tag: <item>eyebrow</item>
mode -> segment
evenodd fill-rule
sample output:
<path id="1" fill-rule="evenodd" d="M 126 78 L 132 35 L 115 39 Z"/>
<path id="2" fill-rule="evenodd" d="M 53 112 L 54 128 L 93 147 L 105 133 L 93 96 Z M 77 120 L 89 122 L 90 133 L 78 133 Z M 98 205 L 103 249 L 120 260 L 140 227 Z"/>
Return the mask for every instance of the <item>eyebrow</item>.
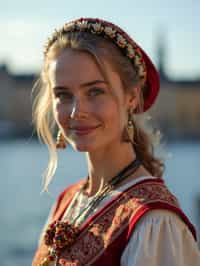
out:
<path id="1" fill-rule="evenodd" d="M 87 82 L 80 85 L 80 87 L 86 87 L 98 84 L 104 84 L 108 85 L 108 83 L 106 81 L 102 80 L 92 80 L 94 81 Z M 53 91 L 61 90 L 65 89 L 66 90 L 70 90 L 68 87 L 64 86 L 55 86 L 54 88 L 53 86 Z"/>

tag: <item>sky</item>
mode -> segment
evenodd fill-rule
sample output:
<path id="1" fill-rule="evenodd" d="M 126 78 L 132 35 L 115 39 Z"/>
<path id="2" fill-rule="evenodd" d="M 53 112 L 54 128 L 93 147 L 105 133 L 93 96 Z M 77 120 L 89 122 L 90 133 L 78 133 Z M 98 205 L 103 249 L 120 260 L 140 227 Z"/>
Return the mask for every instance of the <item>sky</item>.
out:
<path id="1" fill-rule="evenodd" d="M 165 57 L 166 55 L 165 65 L 168 75 L 174 78 L 200 78 L 200 0 L 142 0 L 138 1 L 134 0 L 105 0 L 97 1 L 85 0 L 77 1 L 60 0 L 55 1 L 39 0 L 30 1 L 20 0 L 1 0 L 0 19 L 0 64 L 4 63 L 8 64 L 10 71 L 17 73 L 24 73 L 39 72 L 41 68 L 43 59 L 43 47 L 47 39 L 55 28 L 60 28 L 67 21 L 80 17 L 99 17 L 110 21 L 120 26 L 131 35 L 138 44 L 140 44 L 152 59 L 155 64 L 157 64 L 157 44 L 160 39 L 164 42 L 166 50 Z"/>

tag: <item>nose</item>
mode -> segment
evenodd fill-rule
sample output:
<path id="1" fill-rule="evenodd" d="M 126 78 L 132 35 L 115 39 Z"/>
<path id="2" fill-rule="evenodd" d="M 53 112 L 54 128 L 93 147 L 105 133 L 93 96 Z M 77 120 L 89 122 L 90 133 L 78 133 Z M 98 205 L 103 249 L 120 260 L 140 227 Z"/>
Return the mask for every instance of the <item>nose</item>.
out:
<path id="1" fill-rule="evenodd" d="M 79 99 L 79 100 L 77 99 L 75 100 L 74 100 L 70 113 L 70 118 L 74 119 L 77 118 L 85 117 L 86 115 L 86 111 L 84 107 L 84 103 Z"/>

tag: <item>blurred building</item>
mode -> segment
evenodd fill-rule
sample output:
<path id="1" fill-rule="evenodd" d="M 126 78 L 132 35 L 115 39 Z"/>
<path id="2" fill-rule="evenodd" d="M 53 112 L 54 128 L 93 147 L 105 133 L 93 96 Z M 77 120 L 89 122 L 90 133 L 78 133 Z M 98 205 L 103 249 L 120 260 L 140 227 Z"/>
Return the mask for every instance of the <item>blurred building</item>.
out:
<path id="1" fill-rule="evenodd" d="M 160 93 L 157 100 L 155 105 L 151 108 L 150 113 L 158 124 L 165 135 L 172 139 L 178 138 L 178 139 L 182 138 L 185 139 L 189 138 L 196 139 L 200 139 L 200 108 L 199 104 L 200 98 L 200 75 L 198 79 L 189 79 L 183 78 L 178 80 L 174 80 L 168 77 L 166 69 L 166 53 L 165 42 L 164 38 L 160 38 L 157 47 L 157 56 L 158 60 L 157 65 L 160 75 L 161 87 Z"/>
<path id="2" fill-rule="evenodd" d="M 200 108 L 199 104 L 200 98 L 200 81 L 171 81 L 169 80 L 161 83 L 161 92 L 155 105 L 151 110 L 151 113 L 164 133 L 166 135 L 170 138 L 184 138 L 182 139 L 191 138 L 200 139 Z"/>
<path id="3" fill-rule="evenodd" d="M 158 65 L 161 81 L 161 89 L 160 94 L 154 106 L 150 111 L 150 114 L 164 133 L 166 135 L 170 138 L 200 138 L 200 109 L 199 105 L 200 97 L 200 78 L 197 80 L 173 80 L 168 77 L 165 71 L 165 53 L 164 48 L 161 44 L 157 49 L 158 57 Z M 32 110 L 31 97 L 31 90 L 36 79 L 36 75 L 34 74 L 29 75 L 25 74 L 17 75 L 11 73 L 5 64 L 0 65 L 0 136 L 8 135 L 10 134 L 23 136 L 32 131 L 32 119 L 31 114 Z"/>
<path id="4" fill-rule="evenodd" d="M 32 110 L 31 103 L 31 90 L 36 79 L 36 74 L 31 74 L 29 75 L 25 74 L 15 75 L 11 73 L 5 64 L 1 64 L 0 67 L 0 136 L 23 136 L 30 133 L 32 129 L 31 122 L 32 118 L 31 117 Z"/>

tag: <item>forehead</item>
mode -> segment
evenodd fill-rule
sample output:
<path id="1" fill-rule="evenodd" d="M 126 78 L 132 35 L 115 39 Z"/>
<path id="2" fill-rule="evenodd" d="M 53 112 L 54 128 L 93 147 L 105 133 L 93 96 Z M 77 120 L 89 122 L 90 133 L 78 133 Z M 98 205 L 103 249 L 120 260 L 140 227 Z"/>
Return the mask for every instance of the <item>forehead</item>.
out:
<path id="1" fill-rule="evenodd" d="M 104 80 L 104 78 L 98 66 L 93 57 L 89 53 L 77 51 L 74 51 L 70 49 L 67 49 L 61 53 L 58 57 L 51 61 L 50 61 L 48 74 L 52 84 L 63 84 L 67 83 L 69 85 L 75 86 L 84 83 L 85 81 L 89 81 L 93 79 L 99 79 Z"/>
<path id="2" fill-rule="evenodd" d="M 48 74 L 51 86 L 58 86 L 65 85 L 73 87 L 79 86 L 81 84 L 89 82 L 93 80 L 101 80 L 106 81 L 97 63 L 91 54 L 85 52 L 77 51 L 70 49 L 66 49 L 56 58 L 49 62 L 49 67 Z M 120 85 L 121 81 L 119 75 L 115 72 L 113 70 L 110 64 L 101 58 L 103 65 L 104 69 L 106 72 L 110 82 L 113 86 Z"/>

